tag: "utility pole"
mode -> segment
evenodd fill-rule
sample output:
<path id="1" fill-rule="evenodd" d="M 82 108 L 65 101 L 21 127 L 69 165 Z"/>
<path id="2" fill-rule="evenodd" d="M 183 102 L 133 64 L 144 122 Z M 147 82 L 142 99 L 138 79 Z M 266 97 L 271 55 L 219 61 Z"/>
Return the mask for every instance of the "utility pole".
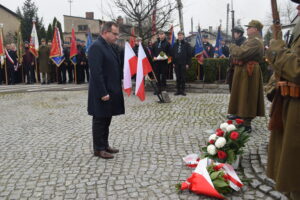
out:
<path id="1" fill-rule="evenodd" d="M 191 19 L 191 35 L 193 32 L 193 16 Z"/>
<path id="2" fill-rule="evenodd" d="M 228 35 L 229 21 L 229 14 L 230 10 L 229 6 L 230 6 L 228 2 L 227 7 L 227 12 L 226 25 L 226 37 L 228 40 Z"/>
<path id="3" fill-rule="evenodd" d="M 232 19 L 232 31 L 233 29 L 235 25 L 235 17 L 233 7 L 233 0 L 231 0 L 231 7 Z M 232 38 L 234 38 L 233 30 L 232 33 Z"/>
<path id="4" fill-rule="evenodd" d="M 184 31 L 183 16 L 182 10 L 183 6 L 183 5 L 181 0 L 177 0 L 178 8 L 179 15 L 180 29 L 183 33 Z"/>
<path id="5" fill-rule="evenodd" d="M 73 2 L 73 0 L 68 0 L 68 1 L 70 4 L 70 17 L 71 15 L 71 6 Z"/>

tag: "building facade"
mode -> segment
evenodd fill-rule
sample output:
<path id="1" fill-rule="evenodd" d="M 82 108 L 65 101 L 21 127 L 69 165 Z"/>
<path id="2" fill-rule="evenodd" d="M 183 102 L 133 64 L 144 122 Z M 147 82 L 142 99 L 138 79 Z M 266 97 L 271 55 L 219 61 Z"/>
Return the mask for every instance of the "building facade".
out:
<path id="1" fill-rule="evenodd" d="M 4 38 L 5 43 L 15 42 L 14 40 L 17 33 L 20 27 L 21 21 L 20 17 L 14 12 L 5 7 L 1 4 L 0 5 L 0 24 L 3 24 L 3 28 Z"/>

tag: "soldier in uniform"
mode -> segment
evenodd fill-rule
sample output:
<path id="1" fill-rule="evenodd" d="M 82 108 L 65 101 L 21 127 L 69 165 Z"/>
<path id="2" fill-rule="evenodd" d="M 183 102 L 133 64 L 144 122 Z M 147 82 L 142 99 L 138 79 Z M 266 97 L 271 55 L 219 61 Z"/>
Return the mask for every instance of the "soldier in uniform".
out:
<path id="1" fill-rule="evenodd" d="M 158 60 L 158 56 L 161 54 L 166 54 L 164 55 L 169 56 L 170 50 L 170 45 L 166 38 L 166 36 L 164 32 L 163 31 L 159 31 L 158 36 L 159 37 L 155 43 L 153 45 L 153 50 L 152 54 L 154 62 L 154 71 L 158 81 L 158 85 L 159 91 L 165 90 L 166 86 L 166 79 L 168 67 L 168 59 L 164 60 Z"/>
<path id="2" fill-rule="evenodd" d="M 26 84 L 33 84 L 34 82 L 34 78 L 35 74 L 34 73 L 34 69 L 35 59 L 33 55 L 29 50 L 29 46 L 28 42 L 25 42 L 25 52 L 23 56 L 23 65 L 25 70 L 26 80 Z"/>
<path id="3" fill-rule="evenodd" d="M 173 67 L 175 67 L 176 78 L 176 82 L 177 92 L 173 95 L 181 95 L 186 96 L 185 90 L 186 74 L 186 68 L 187 70 L 190 65 L 191 67 L 191 48 L 189 43 L 184 40 L 184 33 L 180 31 L 178 33 L 178 38 L 173 47 L 171 52 L 173 63 Z"/>
<path id="4" fill-rule="evenodd" d="M 69 54 L 67 44 L 64 44 L 63 53 L 65 58 L 63 62 L 60 66 L 60 67 L 57 68 L 57 73 L 58 73 L 57 77 L 58 81 L 58 84 L 66 84 L 66 70 L 68 67 L 70 63 Z"/>
<path id="5" fill-rule="evenodd" d="M 299 20 L 294 28 L 290 42 L 290 47 L 285 45 L 285 43 L 282 39 L 282 34 L 280 30 L 276 40 L 272 39 L 268 51 L 266 52 L 266 56 L 272 67 L 279 82 L 277 84 L 278 88 L 273 102 L 269 127 L 271 131 L 268 154 L 267 176 L 275 180 L 277 190 L 286 194 L 292 200 L 300 200 L 300 161 L 298 158 L 298 154 L 300 151 L 300 137 L 299 133 L 300 127 L 300 25 Z M 300 0 L 291 0 L 297 4 L 298 16 L 300 16 Z"/>
<path id="6" fill-rule="evenodd" d="M 246 37 L 243 36 L 244 32 L 244 30 L 242 26 L 238 25 L 239 26 L 236 26 L 232 29 L 233 33 L 233 37 L 234 37 L 232 42 L 238 46 L 240 46 L 246 41 Z M 226 83 L 229 85 L 229 91 L 231 92 L 233 76 L 234 74 L 234 65 L 239 63 L 235 62 L 238 60 L 233 60 L 231 56 L 230 59 L 230 65 L 227 71 Z M 238 118 L 238 116 L 234 115 L 228 115 L 227 118 L 231 120 Z"/>
<path id="7" fill-rule="evenodd" d="M 41 74 L 41 84 L 51 83 L 50 82 L 50 74 L 51 70 L 49 62 L 51 60 L 49 59 L 50 53 L 50 49 L 48 45 L 46 45 L 46 43 L 45 39 L 42 39 L 41 41 L 42 43 L 39 48 L 39 54 L 38 52 L 39 57 L 38 60 L 39 66 L 39 70 Z"/>
<path id="8" fill-rule="evenodd" d="M 78 51 L 77 58 L 76 72 L 77 74 L 77 84 L 79 84 L 84 83 L 85 77 L 84 68 L 87 62 L 87 59 L 85 54 L 84 47 L 80 44 L 78 45 L 77 46 Z"/>
<path id="9" fill-rule="evenodd" d="M 240 46 L 233 44 L 230 45 L 230 53 L 233 59 L 237 60 L 234 66 L 235 70 L 233 78 L 232 87 L 229 105 L 228 113 L 238 116 L 244 119 L 244 124 L 246 131 L 251 132 L 252 130 L 251 123 L 252 119 L 258 116 L 264 116 L 265 114 L 263 91 L 262 73 L 259 64 L 260 61 L 262 61 L 264 52 L 264 47 L 261 34 L 260 33 L 263 27 L 263 26 L 260 22 L 256 20 L 251 20 L 247 26 L 248 39 Z"/>

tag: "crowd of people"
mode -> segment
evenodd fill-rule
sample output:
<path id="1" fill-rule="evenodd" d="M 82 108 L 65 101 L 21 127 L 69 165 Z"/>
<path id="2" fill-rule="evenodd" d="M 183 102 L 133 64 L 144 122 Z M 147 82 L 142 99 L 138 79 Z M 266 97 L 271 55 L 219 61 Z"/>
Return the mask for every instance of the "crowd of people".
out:
<path id="1" fill-rule="evenodd" d="M 70 44 L 64 44 L 63 48 L 64 58 L 63 62 L 58 66 L 54 63 L 50 57 L 51 42 L 49 40 L 47 44 L 45 39 L 41 39 L 41 44 L 38 51 L 38 56 L 37 58 L 30 52 L 29 47 L 29 43 L 27 42 L 24 43 L 24 52 L 20 59 L 18 58 L 17 49 L 15 43 L 7 44 L 6 47 L 7 53 L 4 60 L 0 60 L 0 85 L 7 82 L 7 84 L 12 85 L 20 83 L 32 84 L 36 83 L 47 84 L 56 83 L 60 84 L 73 83 L 81 84 L 89 81 L 89 69 L 87 57 L 86 52 L 85 42 L 78 42 L 77 47 L 78 50 L 76 58 L 77 62 L 75 71 L 74 64 L 70 60 Z M 5 61 L 6 65 L 3 65 Z"/>

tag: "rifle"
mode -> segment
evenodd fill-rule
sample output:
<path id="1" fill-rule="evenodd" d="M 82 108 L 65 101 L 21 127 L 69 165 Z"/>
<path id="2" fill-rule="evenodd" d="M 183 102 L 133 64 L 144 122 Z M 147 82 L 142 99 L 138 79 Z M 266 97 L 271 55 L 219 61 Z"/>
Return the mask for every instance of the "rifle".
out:
<path id="1" fill-rule="evenodd" d="M 273 37 L 275 40 L 280 39 L 282 38 L 277 38 L 278 34 L 281 30 L 280 23 L 280 19 L 277 5 L 277 1 L 275 0 L 271 0 L 272 13 L 273 23 L 274 28 L 273 33 Z"/>
<path id="2" fill-rule="evenodd" d="M 275 95 L 273 100 L 270 114 L 270 118 L 269 125 L 268 127 L 270 131 L 276 131 L 274 130 L 281 131 L 283 128 L 282 114 L 283 104 L 283 98 L 280 93 L 280 89 L 279 88 L 275 88 Z M 278 38 L 279 33 L 281 33 L 281 29 L 280 22 L 279 14 L 277 6 L 277 1 L 275 0 L 271 0 L 272 11 L 273 23 L 273 37 L 276 41 L 276 39 L 280 39 L 282 38 Z M 276 82 L 280 81 L 280 77 L 275 73 Z"/>

